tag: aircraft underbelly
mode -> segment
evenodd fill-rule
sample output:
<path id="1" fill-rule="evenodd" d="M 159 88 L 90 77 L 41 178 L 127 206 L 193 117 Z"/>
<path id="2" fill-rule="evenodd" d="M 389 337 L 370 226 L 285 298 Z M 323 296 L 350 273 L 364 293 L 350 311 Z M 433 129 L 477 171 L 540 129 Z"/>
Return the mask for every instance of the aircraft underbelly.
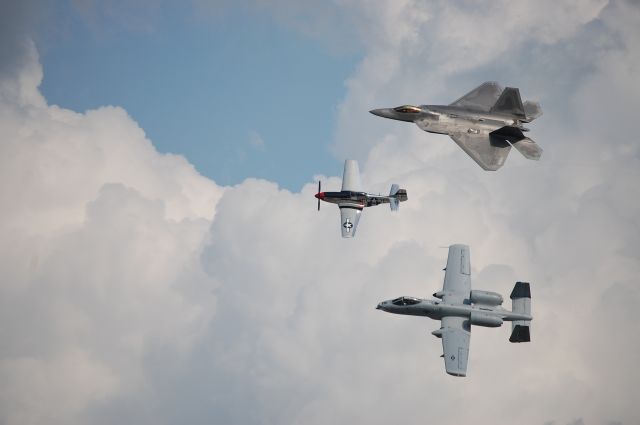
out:
<path id="1" fill-rule="evenodd" d="M 416 121 L 416 125 L 423 130 L 429 132 L 439 134 L 445 134 L 449 135 L 459 133 L 480 134 L 487 135 L 492 131 L 510 124 L 501 120 L 492 119 L 488 119 L 478 116 L 465 117 L 467 116 L 452 117 L 444 114 L 438 117 L 438 119 L 428 118 L 418 121 Z"/>

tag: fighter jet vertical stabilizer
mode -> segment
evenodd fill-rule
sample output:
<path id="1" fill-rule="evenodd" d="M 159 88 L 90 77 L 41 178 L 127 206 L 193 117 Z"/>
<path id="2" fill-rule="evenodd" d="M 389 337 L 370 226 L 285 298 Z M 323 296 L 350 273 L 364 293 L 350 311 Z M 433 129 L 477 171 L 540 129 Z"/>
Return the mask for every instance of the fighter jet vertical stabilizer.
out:
<path id="1" fill-rule="evenodd" d="M 520 97 L 519 88 L 506 87 L 503 91 L 498 99 L 491 109 L 490 113 L 510 115 L 522 119 L 526 119 L 525 111 Z"/>

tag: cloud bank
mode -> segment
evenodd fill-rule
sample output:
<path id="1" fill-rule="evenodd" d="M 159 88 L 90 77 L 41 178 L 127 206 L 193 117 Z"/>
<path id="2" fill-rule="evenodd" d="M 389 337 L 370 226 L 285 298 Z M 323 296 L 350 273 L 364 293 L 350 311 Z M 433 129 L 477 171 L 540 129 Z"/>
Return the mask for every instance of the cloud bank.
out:
<path id="1" fill-rule="evenodd" d="M 634 393 L 640 374 L 635 366 L 640 334 L 635 312 L 640 299 L 640 225 L 640 147 L 634 138 L 634 112 L 640 109 L 640 90 L 634 80 L 640 63 L 638 7 L 624 2 L 494 3 L 488 8 L 465 7 L 465 3 L 381 2 L 350 1 L 334 4 L 366 55 L 346 87 L 333 148 L 337 155 L 359 157 L 366 188 L 383 192 L 395 181 L 408 189 L 409 199 L 396 215 L 381 207 L 365 210 L 356 240 L 340 240 L 338 212 L 328 206 L 316 213 L 313 181 L 296 194 L 278 188 L 277 184 L 250 178 L 235 187 L 221 187 L 201 176 L 183 157 L 158 153 L 139 126 L 118 106 L 77 113 L 47 103 L 37 89 L 42 73 L 34 46 L 27 43 L 19 73 L 1 80 L 0 93 L 0 253 L 0 335 L 0 422 L 9 424 L 140 423 L 386 423 L 404 421 L 584 424 L 638 423 Z M 412 102 L 448 102 L 487 78 L 522 87 L 523 96 L 542 101 L 546 114 L 532 125 L 532 135 L 546 150 L 541 163 L 530 163 L 513 152 L 501 172 L 484 173 L 448 139 L 368 115 L 369 108 Z M 437 322 L 385 314 L 374 309 L 378 301 L 400 295 L 426 296 L 441 287 L 446 253 L 440 246 L 460 242 L 471 245 L 473 287 L 508 293 L 516 280 L 532 281 L 534 323 L 532 344 L 508 344 L 508 329 L 473 328 L 468 379 L 453 379 L 443 372 L 440 341 L 430 335 Z M 320 38 L 333 13 L 312 14 L 323 5 L 311 3 L 292 17 L 282 15 L 289 2 L 279 2 L 271 13 L 291 23 L 314 16 Z M 339 177 L 322 177 L 325 188 L 339 187 Z"/>

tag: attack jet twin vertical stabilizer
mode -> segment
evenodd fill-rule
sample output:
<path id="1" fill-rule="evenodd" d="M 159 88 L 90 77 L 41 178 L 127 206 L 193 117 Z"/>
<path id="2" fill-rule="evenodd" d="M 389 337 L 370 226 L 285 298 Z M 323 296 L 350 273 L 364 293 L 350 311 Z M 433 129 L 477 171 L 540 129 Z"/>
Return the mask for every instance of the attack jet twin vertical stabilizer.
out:
<path id="1" fill-rule="evenodd" d="M 321 192 L 321 182 L 318 183 L 318 192 L 315 196 L 318 200 L 318 210 L 320 210 L 320 201 L 337 204 L 340 210 L 341 218 L 341 225 L 342 237 L 347 238 L 354 237 L 362 210 L 366 207 L 374 206 L 385 203 L 389 203 L 392 211 L 397 211 L 399 208 L 399 203 L 407 200 L 407 192 L 396 184 L 392 185 L 389 195 L 376 195 L 363 192 L 361 185 L 358 165 L 355 160 L 345 160 L 342 187 L 341 192 Z"/>
<path id="2" fill-rule="evenodd" d="M 370 110 L 372 114 L 386 118 L 414 123 L 425 132 L 448 135 L 484 170 L 494 171 L 502 167 L 512 146 L 528 159 L 537 160 L 541 157 L 542 149 L 531 139 L 523 134 L 529 130 L 523 126 L 542 115 L 540 103 L 527 101 L 523 104 L 520 97 L 519 89 L 508 87 L 504 89 L 495 82 L 486 82 L 449 105 L 423 105 L 419 106 L 405 105 L 401 107 Z"/>

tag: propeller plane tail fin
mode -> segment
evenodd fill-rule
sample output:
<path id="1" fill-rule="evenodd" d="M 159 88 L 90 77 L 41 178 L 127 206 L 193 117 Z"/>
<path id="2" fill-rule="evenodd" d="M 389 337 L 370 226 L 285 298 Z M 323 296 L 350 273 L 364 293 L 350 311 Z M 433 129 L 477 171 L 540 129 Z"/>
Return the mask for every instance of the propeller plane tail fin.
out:
<path id="1" fill-rule="evenodd" d="M 390 191 L 389 197 L 390 201 L 390 207 L 392 211 L 397 211 L 399 208 L 399 203 L 408 200 L 406 189 L 400 189 L 398 184 L 392 184 Z"/>

